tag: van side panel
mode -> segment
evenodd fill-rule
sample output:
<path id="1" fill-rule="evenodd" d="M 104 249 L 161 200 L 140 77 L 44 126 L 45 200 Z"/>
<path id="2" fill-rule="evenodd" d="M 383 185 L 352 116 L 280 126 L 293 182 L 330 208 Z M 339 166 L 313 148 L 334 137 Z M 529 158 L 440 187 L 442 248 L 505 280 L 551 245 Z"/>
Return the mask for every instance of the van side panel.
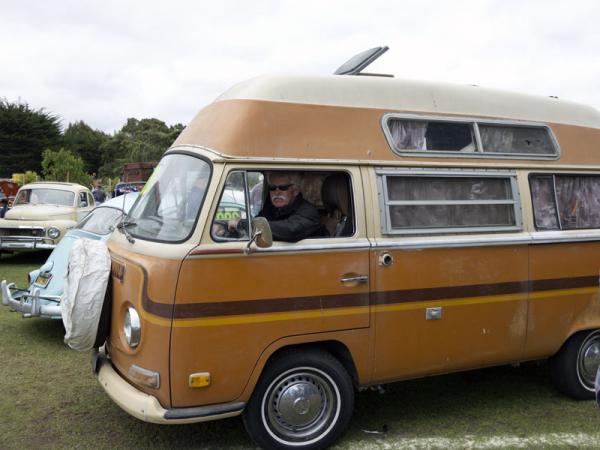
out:
<path id="1" fill-rule="evenodd" d="M 595 242 L 540 244 L 531 246 L 530 256 L 531 287 L 526 352 L 527 358 L 547 357 L 557 352 L 568 337 L 575 332 L 583 329 L 600 328 L 600 294 L 599 283 L 600 261 L 600 242 Z"/>
<path id="2" fill-rule="evenodd" d="M 438 248 L 412 250 L 388 249 L 382 248 L 373 255 L 375 262 L 382 252 L 390 253 L 395 261 L 389 266 L 376 265 L 372 268 L 374 277 L 372 304 L 376 316 L 375 371 L 374 380 L 383 381 L 413 377 L 520 360 L 523 354 L 527 317 L 528 246 L 498 246 L 500 247 Z M 441 317 L 426 317 L 428 308 L 440 308 Z"/>
<path id="3" fill-rule="evenodd" d="M 239 398 L 263 352 L 274 343 L 286 337 L 369 327 L 369 283 L 345 284 L 339 281 L 343 276 L 369 274 L 368 248 L 331 251 L 303 251 L 295 249 L 284 253 L 254 253 L 243 256 L 240 245 L 245 243 L 238 243 L 237 253 L 233 255 L 191 256 L 183 262 L 177 290 L 171 352 L 172 396 L 175 408 L 232 401 Z M 188 384 L 189 375 L 198 372 L 211 372 L 211 386 L 204 388 L 190 388 Z M 213 244 L 214 252 L 223 252 L 223 244 Z M 202 247 L 202 253 L 210 252 L 208 245 Z M 368 340 L 360 344 L 367 348 Z M 367 354 L 363 349 L 356 354 Z M 366 367 L 365 362 L 356 366 Z"/>

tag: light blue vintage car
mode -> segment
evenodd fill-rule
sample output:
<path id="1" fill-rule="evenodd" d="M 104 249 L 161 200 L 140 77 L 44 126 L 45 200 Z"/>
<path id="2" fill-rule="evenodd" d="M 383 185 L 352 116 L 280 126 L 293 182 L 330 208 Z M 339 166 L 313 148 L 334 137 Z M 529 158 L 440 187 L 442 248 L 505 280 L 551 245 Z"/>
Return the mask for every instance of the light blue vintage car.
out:
<path id="1" fill-rule="evenodd" d="M 40 268 L 29 273 L 28 277 L 30 285 L 28 289 L 17 289 L 13 283 L 9 283 L 5 280 L 1 281 L 2 303 L 15 311 L 22 312 L 24 317 L 31 317 L 40 316 L 61 319 L 60 301 L 63 293 L 63 285 L 70 251 L 75 241 L 82 238 L 106 241 L 140 194 L 138 193 L 130 193 L 107 201 L 93 210 L 66 234 L 50 255 L 47 260 Z"/>

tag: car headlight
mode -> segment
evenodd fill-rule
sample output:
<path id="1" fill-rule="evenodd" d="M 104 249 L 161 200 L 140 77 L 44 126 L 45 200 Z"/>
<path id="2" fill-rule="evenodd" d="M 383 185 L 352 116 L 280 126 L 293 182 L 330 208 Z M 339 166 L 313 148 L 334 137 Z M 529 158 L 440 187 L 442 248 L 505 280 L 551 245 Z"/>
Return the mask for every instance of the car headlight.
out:
<path id="1" fill-rule="evenodd" d="M 55 239 L 59 237 L 61 233 L 59 229 L 55 227 L 52 227 L 47 230 L 47 236 L 51 238 L 51 239 Z"/>
<path id="2" fill-rule="evenodd" d="M 124 320 L 123 331 L 127 342 L 130 347 L 135 348 L 139 344 L 141 335 L 141 325 L 140 318 L 136 310 L 132 307 L 128 307 L 126 311 L 124 316 Z"/>

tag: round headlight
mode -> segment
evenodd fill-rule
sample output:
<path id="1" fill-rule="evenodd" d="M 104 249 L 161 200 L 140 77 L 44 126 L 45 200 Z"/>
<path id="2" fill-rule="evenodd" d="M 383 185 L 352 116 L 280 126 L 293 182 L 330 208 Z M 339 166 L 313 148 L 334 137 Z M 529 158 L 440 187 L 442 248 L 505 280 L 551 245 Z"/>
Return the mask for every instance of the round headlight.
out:
<path id="1" fill-rule="evenodd" d="M 52 227 L 48 229 L 47 234 L 51 239 L 55 239 L 59 237 L 61 233 L 59 229 L 55 227 Z"/>
<path id="2" fill-rule="evenodd" d="M 123 325 L 123 331 L 127 342 L 130 347 L 135 348 L 139 344 L 141 335 L 141 324 L 139 316 L 136 310 L 132 307 L 128 307 L 125 313 Z"/>

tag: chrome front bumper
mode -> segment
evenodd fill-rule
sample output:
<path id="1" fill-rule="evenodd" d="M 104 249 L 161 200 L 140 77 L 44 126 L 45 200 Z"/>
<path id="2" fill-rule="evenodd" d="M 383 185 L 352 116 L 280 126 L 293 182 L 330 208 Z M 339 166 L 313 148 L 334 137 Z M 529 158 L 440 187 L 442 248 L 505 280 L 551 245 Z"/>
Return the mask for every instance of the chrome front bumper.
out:
<path id="1" fill-rule="evenodd" d="M 50 250 L 55 248 L 57 244 L 53 243 L 48 243 L 49 239 L 41 237 L 39 237 L 5 236 L 7 237 L 0 237 L 0 249 L 9 250 Z"/>
<path id="2" fill-rule="evenodd" d="M 24 318 L 37 317 L 37 316 L 53 318 L 61 318 L 60 296 L 41 296 L 39 288 L 33 288 L 33 292 L 23 291 L 15 297 L 12 294 L 11 289 L 14 289 L 14 283 L 8 283 L 4 279 L 0 285 L 2 293 L 2 304 L 9 307 L 12 310 L 22 313 Z M 42 301 L 52 302 L 52 304 L 48 304 Z"/>
<path id="3" fill-rule="evenodd" d="M 129 414 L 145 422 L 161 424 L 186 424 L 203 422 L 237 416 L 242 412 L 245 406 L 245 402 L 228 403 L 198 407 L 166 409 L 161 406 L 157 398 L 139 390 L 127 382 L 113 367 L 111 363 L 103 353 L 94 352 L 93 357 L 93 366 L 100 384 L 115 403 Z"/>

